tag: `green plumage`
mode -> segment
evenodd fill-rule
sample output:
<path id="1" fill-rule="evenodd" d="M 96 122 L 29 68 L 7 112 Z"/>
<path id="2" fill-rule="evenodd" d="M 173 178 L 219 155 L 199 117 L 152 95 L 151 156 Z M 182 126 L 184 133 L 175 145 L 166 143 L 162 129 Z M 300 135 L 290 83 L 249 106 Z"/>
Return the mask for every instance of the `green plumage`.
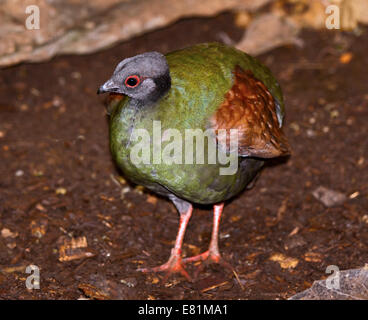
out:
<path id="1" fill-rule="evenodd" d="M 264 83 L 280 106 L 280 115 L 284 111 L 282 94 L 279 86 L 269 70 L 249 55 L 230 47 L 215 43 L 198 45 L 171 53 L 166 56 L 170 71 L 171 81 L 171 87 L 167 94 L 152 106 L 143 107 L 138 109 L 130 104 L 130 98 L 126 97 L 112 109 L 110 121 L 110 145 L 113 157 L 125 176 L 133 181 L 157 192 L 163 194 L 168 190 L 180 198 L 196 203 L 207 204 L 223 201 L 239 193 L 251 180 L 263 164 L 263 160 L 247 158 L 239 158 L 239 170 L 234 175 L 219 175 L 220 164 L 153 164 L 152 157 L 150 164 L 133 164 L 130 159 L 130 153 L 135 143 L 129 141 L 133 129 L 145 128 L 152 135 L 152 125 L 154 120 L 161 121 L 162 133 L 167 129 L 174 128 L 180 131 L 184 137 L 185 129 L 199 129 L 206 130 L 209 126 L 209 121 L 224 100 L 225 95 L 231 88 L 234 82 L 233 72 L 238 64 L 243 70 L 251 70 L 255 77 Z M 169 142 L 162 142 L 163 150 Z M 153 152 L 151 143 L 151 156 Z"/>

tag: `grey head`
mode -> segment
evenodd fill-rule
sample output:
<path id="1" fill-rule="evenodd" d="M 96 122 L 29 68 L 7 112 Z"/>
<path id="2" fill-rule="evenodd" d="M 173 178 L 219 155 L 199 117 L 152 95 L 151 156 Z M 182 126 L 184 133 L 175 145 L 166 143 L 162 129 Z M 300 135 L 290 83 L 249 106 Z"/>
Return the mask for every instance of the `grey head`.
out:
<path id="1" fill-rule="evenodd" d="M 115 93 L 126 95 L 140 103 L 145 104 L 156 101 L 161 97 L 167 93 L 171 85 L 171 81 L 168 64 L 165 56 L 158 52 L 148 52 L 125 59 L 118 64 L 111 78 L 107 81 L 98 89 L 97 94 L 106 92 Z"/>

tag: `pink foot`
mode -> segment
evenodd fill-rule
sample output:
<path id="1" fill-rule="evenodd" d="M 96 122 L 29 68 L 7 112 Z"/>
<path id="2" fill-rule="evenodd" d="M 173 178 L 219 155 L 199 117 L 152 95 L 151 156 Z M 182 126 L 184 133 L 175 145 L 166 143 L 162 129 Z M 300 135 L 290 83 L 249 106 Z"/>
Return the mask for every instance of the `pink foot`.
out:
<path id="1" fill-rule="evenodd" d="M 140 268 L 137 270 L 145 273 L 152 272 L 166 272 L 166 275 L 164 279 L 164 283 L 168 278 L 168 277 L 174 273 L 179 273 L 185 277 L 188 281 L 192 281 L 191 277 L 189 275 L 183 266 L 183 261 L 180 255 L 178 254 L 172 254 L 167 262 L 159 266 L 151 268 Z"/>
<path id="2" fill-rule="evenodd" d="M 214 253 L 209 250 L 206 251 L 198 255 L 192 257 L 184 258 L 182 261 L 183 264 L 200 261 L 204 262 L 198 267 L 196 274 L 197 275 L 202 271 L 205 266 L 214 263 L 219 264 L 233 272 L 233 267 L 227 262 L 223 259 L 219 253 Z"/>

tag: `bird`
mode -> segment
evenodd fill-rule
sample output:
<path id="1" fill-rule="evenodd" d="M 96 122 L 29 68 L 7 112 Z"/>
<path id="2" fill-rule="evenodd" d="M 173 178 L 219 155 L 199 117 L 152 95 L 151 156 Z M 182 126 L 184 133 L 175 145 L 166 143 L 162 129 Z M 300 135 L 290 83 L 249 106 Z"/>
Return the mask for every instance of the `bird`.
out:
<path id="1" fill-rule="evenodd" d="M 112 157 L 123 174 L 129 180 L 171 200 L 179 214 L 179 229 L 168 261 L 158 267 L 137 269 L 143 272 L 166 272 L 166 277 L 177 272 L 192 281 L 186 269 L 188 263 L 199 262 L 203 265 L 213 263 L 217 263 L 227 267 L 232 266 L 221 257 L 218 243 L 219 226 L 225 202 L 242 192 L 258 174 L 268 159 L 290 155 L 290 146 L 283 131 L 284 101 L 280 86 L 269 69 L 252 56 L 231 46 L 215 42 L 199 44 L 165 54 L 155 51 L 147 52 L 123 59 L 116 67 L 111 77 L 98 89 L 97 93 L 109 93 L 109 130 L 110 146 Z M 159 124 L 160 133 L 173 129 L 184 136 L 187 130 L 210 131 L 204 153 L 209 150 L 209 144 L 216 146 L 218 155 L 228 156 L 236 162 L 235 170 L 221 174 L 220 169 L 227 169 L 225 164 L 215 160 L 215 163 L 190 161 L 186 163 L 183 159 L 187 154 L 186 152 L 179 161 L 157 161 L 172 139 L 162 134 L 158 139 L 163 147 L 155 149 L 152 137 L 155 133 L 154 124 Z M 182 248 L 185 232 L 195 205 L 213 205 L 213 223 L 211 239 L 208 250 L 193 257 L 182 257 Z M 142 148 L 141 153 L 150 152 L 145 161 L 136 161 L 132 154 L 137 144 L 137 133 L 141 129 L 147 131 L 149 144 Z M 231 138 L 237 142 L 231 145 Z M 196 155 L 202 153 L 196 149 Z"/>

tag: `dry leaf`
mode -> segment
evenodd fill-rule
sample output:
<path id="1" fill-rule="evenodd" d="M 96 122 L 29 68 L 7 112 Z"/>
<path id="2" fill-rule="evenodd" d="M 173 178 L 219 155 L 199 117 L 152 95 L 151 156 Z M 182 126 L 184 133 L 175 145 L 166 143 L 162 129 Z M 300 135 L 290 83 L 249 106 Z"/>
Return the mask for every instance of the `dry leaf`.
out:
<path id="1" fill-rule="evenodd" d="M 298 259 L 290 257 L 288 257 L 280 253 L 275 253 L 277 254 L 273 254 L 269 259 L 272 261 L 278 262 L 280 264 L 281 268 L 285 269 L 294 268 L 298 265 L 299 261 Z"/>
<path id="2" fill-rule="evenodd" d="M 87 249 L 87 241 L 86 237 L 82 236 L 84 237 L 72 238 L 61 237 L 61 241 L 60 240 L 58 240 L 63 243 L 59 246 L 59 261 L 63 262 L 68 261 L 85 258 L 93 257 L 95 255 L 94 254 L 85 250 L 86 247 Z"/>
<path id="3" fill-rule="evenodd" d="M 88 297 L 99 300 L 109 300 L 110 298 L 108 294 L 94 286 L 89 284 L 83 283 L 81 284 L 79 284 L 78 289 L 79 289 Z"/>
<path id="4" fill-rule="evenodd" d="M 315 252 L 308 252 L 304 254 L 304 260 L 308 262 L 321 262 L 323 257 L 323 255 L 319 253 Z"/>
<path id="5" fill-rule="evenodd" d="M 56 194 L 64 195 L 68 192 L 67 191 L 65 188 L 59 187 L 61 188 L 57 188 L 55 191 Z"/>

